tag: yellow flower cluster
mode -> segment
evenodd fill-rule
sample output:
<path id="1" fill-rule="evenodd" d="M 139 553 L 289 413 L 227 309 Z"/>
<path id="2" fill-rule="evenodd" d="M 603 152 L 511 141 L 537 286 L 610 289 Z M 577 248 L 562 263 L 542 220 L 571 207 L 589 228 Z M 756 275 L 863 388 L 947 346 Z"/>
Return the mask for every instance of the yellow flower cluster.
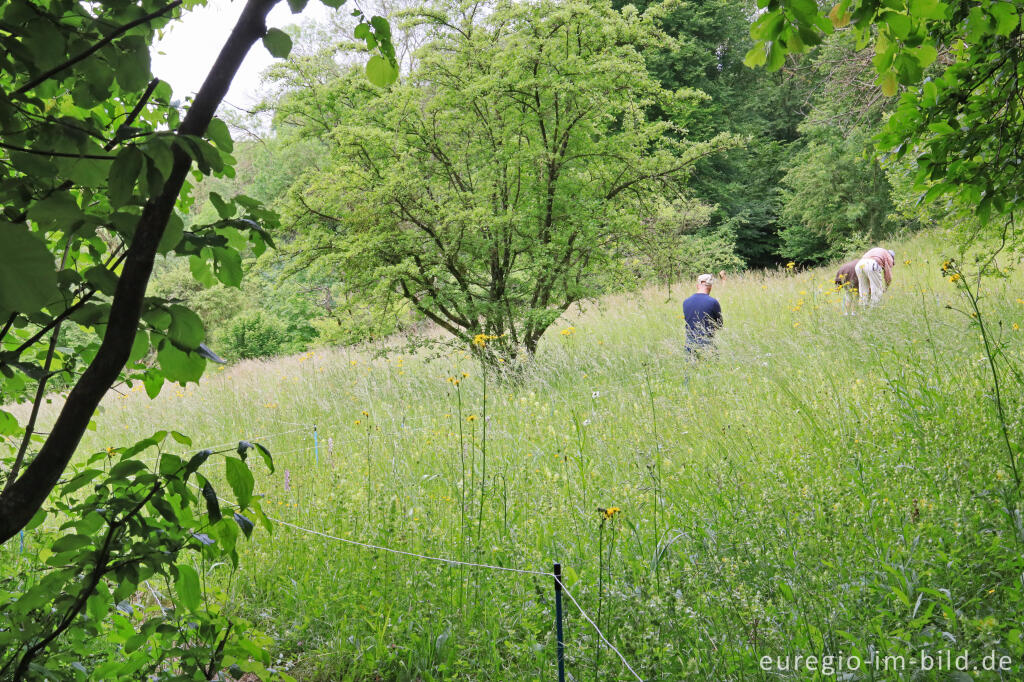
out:
<path id="1" fill-rule="evenodd" d="M 796 266 L 795 262 L 791 261 L 786 264 L 786 269 L 789 270 L 793 270 Z"/>
<path id="2" fill-rule="evenodd" d="M 576 329 L 574 326 L 570 326 L 560 331 L 560 335 L 567 337 L 572 335 L 576 333 Z"/>
<path id="3" fill-rule="evenodd" d="M 472 343 L 476 346 L 480 348 L 484 348 L 488 341 L 496 340 L 500 336 L 481 333 L 474 336 Z"/>
<path id="4" fill-rule="evenodd" d="M 617 507 L 613 507 L 603 508 L 599 507 L 598 510 L 604 520 L 609 520 L 615 517 L 619 513 L 621 512 L 621 509 Z"/>

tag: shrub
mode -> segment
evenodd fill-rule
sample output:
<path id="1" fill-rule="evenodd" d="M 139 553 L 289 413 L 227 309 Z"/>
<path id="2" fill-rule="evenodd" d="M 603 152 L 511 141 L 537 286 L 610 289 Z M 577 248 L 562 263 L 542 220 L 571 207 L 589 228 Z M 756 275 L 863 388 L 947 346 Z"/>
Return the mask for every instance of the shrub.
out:
<path id="1" fill-rule="evenodd" d="M 237 316 L 228 323 L 219 340 L 219 348 L 229 357 L 236 359 L 252 359 L 272 356 L 280 352 L 287 338 L 284 324 L 274 316 L 266 315 L 261 311 L 247 311 Z"/>

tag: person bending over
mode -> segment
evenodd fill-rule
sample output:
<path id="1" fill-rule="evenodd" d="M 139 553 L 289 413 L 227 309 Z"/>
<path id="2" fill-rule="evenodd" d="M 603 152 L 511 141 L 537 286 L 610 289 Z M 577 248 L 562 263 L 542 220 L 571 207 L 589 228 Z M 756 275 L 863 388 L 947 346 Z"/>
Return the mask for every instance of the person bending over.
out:
<path id="1" fill-rule="evenodd" d="M 874 305 L 880 302 L 887 287 L 891 284 L 895 253 L 893 251 L 875 247 L 866 252 L 857 263 L 856 269 L 861 306 L 868 306 L 870 297 L 870 305 Z"/>
<path id="2" fill-rule="evenodd" d="M 856 259 L 847 262 L 840 266 L 836 274 L 834 281 L 835 286 L 841 290 L 843 299 L 843 307 L 844 315 L 854 314 L 858 292 L 858 278 L 856 272 L 856 266 L 860 260 Z"/>

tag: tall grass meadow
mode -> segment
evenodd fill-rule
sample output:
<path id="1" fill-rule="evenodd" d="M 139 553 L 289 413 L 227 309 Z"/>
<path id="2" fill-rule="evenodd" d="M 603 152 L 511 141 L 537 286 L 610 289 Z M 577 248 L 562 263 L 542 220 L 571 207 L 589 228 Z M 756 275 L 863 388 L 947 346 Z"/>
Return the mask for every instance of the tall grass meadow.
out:
<path id="1" fill-rule="evenodd" d="M 947 679 L 946 673 L 917 671 L 909 662 L 941 650 L 1010 657 L 1014 672 L 971 671 L 974 680 L 1024 678 L 1022 521 L 1016 466 L 1021 447 L 1024 274 L 1012 267 L 984 282 L 976 309 L 942 266 L 948 256 L 943 235 L 931 233 L 898 246 L 894 283 L 880 306 L 846 317 L 828 269 L 739 274 L 713 287 L 726 319 L 714 354 L 694 361 L 684 349 L 681 304 L 692 285 L 612 296 L 570 312 L 548 334 L 535 360 L 513 369 L 483 366 L 469 350 L 411 354 L 333 349 L 209 370 L 201 385 L 168 386 L 151 402 L 139 385 L 107 399 L 82 453 L 132 441 L 166 424 L 209 446 L 242 439 L 259 441 L 273 452 L 278 471 L 256 477 L 266 514 L 317 533 L 434 557 L 543 572 L 561 561 L 565 585 L 644 680 Z M 353 545 L 279 523 L 244 544 L 241 566 L 206 566 L 207 597 L 255 623 L 272 640 L 277 669 L 302 680 L 550 680 L 556 678 L 552 582 L 544 577 L 428 561 Z M 576 681 L 632 679 L 573 606 L 566 607 L 566 667 Z M 864 661 L 907 659 L 906 669 L 843 671 L 834 675 L 780 668 L 773 661 L 798 655 L 857 657 Z M 5 570 L 31 570 L 42 543 L 37 530 L 0 553 Z"/>

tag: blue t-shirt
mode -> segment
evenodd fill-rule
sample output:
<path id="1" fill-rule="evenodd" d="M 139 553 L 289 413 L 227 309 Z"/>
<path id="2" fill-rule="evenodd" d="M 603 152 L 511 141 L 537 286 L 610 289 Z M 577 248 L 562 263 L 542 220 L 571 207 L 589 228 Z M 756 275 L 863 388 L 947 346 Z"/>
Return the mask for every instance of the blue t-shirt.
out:
<path id="1" fill-rule="evenodd" d="M 694 293 L 683 302 L 683 312 L 686 323 L 687 338 L 688 342 L 704 345 L 709 344 L 715 331 L 723 322 L 720 304 L 716 299 L 707 294 L 701 293 Z"/>

